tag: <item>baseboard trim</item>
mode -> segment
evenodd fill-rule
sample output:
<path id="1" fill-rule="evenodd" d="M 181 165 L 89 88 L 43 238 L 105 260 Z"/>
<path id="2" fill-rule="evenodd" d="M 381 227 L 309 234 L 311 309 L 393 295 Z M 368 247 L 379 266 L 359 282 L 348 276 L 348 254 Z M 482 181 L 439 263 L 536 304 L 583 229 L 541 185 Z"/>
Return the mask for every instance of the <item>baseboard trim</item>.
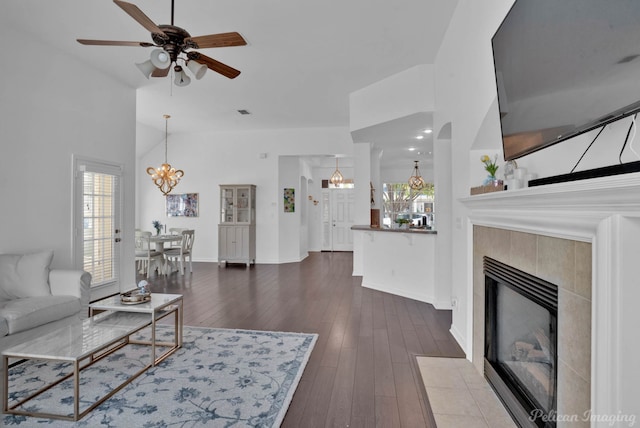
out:
<path id="1" fill-rule="evenodd" d="M 433 296 L 423 294 L 413 293 L 408 293 L 404 291 L 391 287 L 386 287 L 375 284 L 367 283 L 363 281 L 361 285 L 364 287 L 391 294 L 396 295 L 423 302 L 433 304 L 434 300 Z"/>
<path id="2" fill-rule="evenodd" d="M 469 360 L 470 354 L 467 350 L 466 344 L 466 340 L 463 339 L 464 337 L 457 329 L 452 323 L 450 330 L 449 330 L 455 340 L 465 353 L 467 356 Z"/>

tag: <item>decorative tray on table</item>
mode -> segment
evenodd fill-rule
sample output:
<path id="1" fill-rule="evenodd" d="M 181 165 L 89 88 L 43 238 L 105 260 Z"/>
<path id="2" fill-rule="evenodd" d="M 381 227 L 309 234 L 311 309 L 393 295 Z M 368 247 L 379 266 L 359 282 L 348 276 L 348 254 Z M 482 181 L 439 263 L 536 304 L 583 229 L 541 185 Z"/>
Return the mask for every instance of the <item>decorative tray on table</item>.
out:
<path id="1" fill-rule="evenodd" d="M 151 292 L 142 292 L 139 290 L 133 290 L 128 292 L 121 294 L 121 303 L 131 305 L 139 304 L 147 302 L 151 300 Z"/>

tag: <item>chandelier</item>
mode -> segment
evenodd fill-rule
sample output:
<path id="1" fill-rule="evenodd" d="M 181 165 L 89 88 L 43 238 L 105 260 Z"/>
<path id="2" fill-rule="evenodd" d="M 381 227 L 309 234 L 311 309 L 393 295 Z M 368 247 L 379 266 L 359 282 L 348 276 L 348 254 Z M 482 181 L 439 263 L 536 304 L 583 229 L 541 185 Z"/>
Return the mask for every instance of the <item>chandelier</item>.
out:
<path id="1" fill-rule="evenodd" d="M 344 182 L 344 178 L 341 172 L 339 171 L 338 166 L 338 159 L 336 156 L 336 169 L 335 171 L 329 179 L 330 183 L 337 187 Z"/>
<path id="2" fill-rule="evenodd" d="M 414 161 L 415 163 L 413 171 L 408 181 L 410 188 L 417 191 L 424 189 L 426 186 L 426 184 L 420 173 L 418 166 L 418 161 Z"/>
<path id="3" fill-rule="evenodd" d="M 168 133 L 168 120 L 170 116 L 166 114 L 162 116 L 165 118 L 165 162 L 158 168 L 148 167 L 146 171 L 150 176 L 155 185 L 156 185 L 165 196 L 170 193 L 173 188 L 179 183 L 180 179 L 184 176 L 184 172 L 181 170 L 177 170 L 170 165 L 167 161 Z"/>

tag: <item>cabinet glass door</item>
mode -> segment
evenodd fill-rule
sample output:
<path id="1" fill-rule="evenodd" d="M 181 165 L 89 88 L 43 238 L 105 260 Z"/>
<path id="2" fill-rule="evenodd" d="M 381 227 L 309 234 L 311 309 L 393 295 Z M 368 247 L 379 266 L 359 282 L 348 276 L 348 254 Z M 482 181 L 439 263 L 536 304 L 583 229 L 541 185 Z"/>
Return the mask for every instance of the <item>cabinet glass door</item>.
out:
<path id="1" fill-rule="evenodd" d="M 236 211 L 238 223 L 248 223 L 250 220 L 250 189 L 241 187 L 237 189 L 237 196 L 236 194 L 237 202 Z"/>
<path id="2" fill-rule="evenodd" d="M 234 206 L 234 193 L 233 189 L 222 189 L 221 194 L 222 198 L 221 203 L 221 223 L 230 223 L 234 222 L 234 214 L 233 210 Z"/>

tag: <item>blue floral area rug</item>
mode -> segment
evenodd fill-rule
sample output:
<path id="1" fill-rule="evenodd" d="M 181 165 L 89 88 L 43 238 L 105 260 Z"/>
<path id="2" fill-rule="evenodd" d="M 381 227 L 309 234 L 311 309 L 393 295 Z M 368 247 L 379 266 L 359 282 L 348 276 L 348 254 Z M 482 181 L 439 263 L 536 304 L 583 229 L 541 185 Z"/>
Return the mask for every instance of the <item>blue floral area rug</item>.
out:
<path id="1" fill-rule="evenodd" d="M 318 335 L 312 334 L 185 327 L 182 347 L 158 365 L 150 368 L 124 388 L 77 422 L 5 414 L 1 415 L 0 426 L 39 427 L 45 426 L 66 427 L 278 427 L 283 419 L 316 341 Z M 80 383 L 80 411 L 87 409 L 95 400 L 112 390 L 151 360 L 149 346 L 128 345 L 82 371 Z M 70 364 L 44 361 L 27 361 L 9 369 L 9 404 L 14 403 L 51 381 L 70 372 Z M 23 405 L 23 409 L 34 411 L 73 414 L 73 382 L 70 378 Z M 173 341 L 173 327 L 160 327 L 158 341 Z"/>

